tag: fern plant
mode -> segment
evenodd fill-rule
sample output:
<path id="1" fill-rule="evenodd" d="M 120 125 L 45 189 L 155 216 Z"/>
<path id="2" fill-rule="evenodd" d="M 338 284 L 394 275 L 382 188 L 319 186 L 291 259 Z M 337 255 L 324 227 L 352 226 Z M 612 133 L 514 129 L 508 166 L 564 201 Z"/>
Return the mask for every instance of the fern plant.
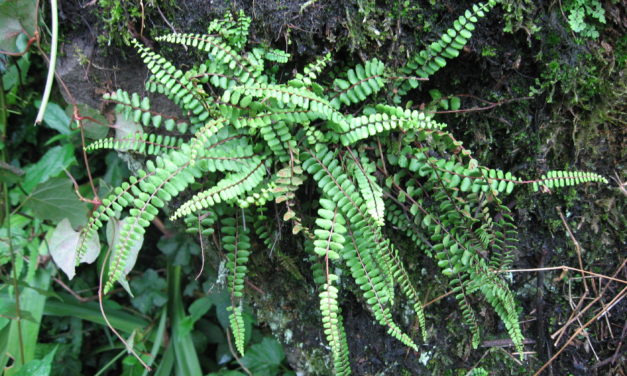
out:
<path id="1" fill-rule="evenodd" d="M 291 79 L 282 83 L 270 68 L 287 60 L 287 53 L 262 47 L 244 49 L 250 19 L 242 14 L 236 20 L 230 16 L 212 23 L 209 30 L 218 34 L 169 34 L 157 40 L 192 47 L 207 54 L 207 60 L 185 71 L 137 41 L 133 43 L 152 75 L 147 84 L 148 91 L 165 95 L 182 109 L 183 117 L 166 116 L 152 109 L 149 99 L 119 90 L 104 97 L 115 104 L 118 113 L 143 129 L 132 137 L 102 139 L 86 147 L 88 151 L 106 148 L 151 155 L 143 168 L 104 199 L 82 232 L 77 258 L 82 258 L 87 242 L 111 217 L 127 216 L 109 266 L 105 294 L 120 280 L 131 246 L 161 211 L 173 220 L 182 219 L 191 233 L 219 234 L 226 261 L 231 302 L 229 319 L 237 350 L 243 354 L 245 331 L 241 314 L 248 258 L 253 250 L 250 237 L 256 237 L 271 250 L 276 246 L 276 224 L 268 220 L 266 204 L 275 202 L 284 220 L 305 245 L 318 291 L 322 326 L 332 354 L 336 375 L 350 375 L 350 360 L 339 298 L 339 269 L 348 275 L 377 322 L 386 328 L 389 334 L 410 348 L 417 349 L 416 342 L 394 321 L 393 310 L 399 293 L 412 302 L 422 334 L 421 341 L 429 341 L 419 289 L 415 288 L 403 263 L 399 231 L 436 262 L 457 300 L 476 349 L 482 334 L 473 304 L 475 295 L 483 297 L 500 317 L 517 349 L 522 352 L 523 340 L 515 298 L 497 271 L 509 267 L 516 241 L 516 228 L 509 209 L 500 201 L 518 185 L 532 184 L 534 190 L 546 190 L 588 182 L 607 182 L 595 173 L 550 171 L 539 179 L 526 182 L 508 172 L 483 166 L 430 114 L 402 106 L 405 95 L 459 54 L 471 36 L 476 23 L 495 5 L 495 0 L 473 5 L 437 40 L 415 55 L 397 72 L 375 58 L 336 75 L 324 74 L 332 58 L 329 54 L 307 65 Z M 193 186 L 203 188 L 175 209 L 169 203 Z M 316 193 L 309 197 L 299 189 L 309 180 Z"/>

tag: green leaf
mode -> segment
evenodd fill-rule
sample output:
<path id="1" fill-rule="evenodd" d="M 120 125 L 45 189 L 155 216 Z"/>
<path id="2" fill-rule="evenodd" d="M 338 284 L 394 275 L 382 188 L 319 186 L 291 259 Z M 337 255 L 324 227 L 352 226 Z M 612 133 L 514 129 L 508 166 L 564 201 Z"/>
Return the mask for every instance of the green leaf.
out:
<path id="1" fill-rule="evenodd" d="M 76 254 L 80 239 L 80 232 L 74 230 L 71 225 L 69 219 L 65 218 L 56 226 L 49 242 L 50 253 L 55 264 L 67 275 L 70 280 L 74 277 L 75 273 L 76 259 Z M 80 262 L 92 263 L 97 257 L 100 251 L 100 244 L 97 232 L 87 242 L 86 247 L 86 251 L 81 258 Z"/>
<path id="2" fill-rule="evenodd" d="M 44 183 L 49 179 L 58 175 L 75 161 L 74 150 L 74 146 L 70 144 L 65 144 L 67 145 L 54 147 L 48 150 L 40 160 L 35 164 L 30 166 L 25 169 L 26 174 L 22 186 L 26 192 L 31 192 L 34 187 L 38 184 Z"/>
<path id="3" fill-rule="evenodd" d="M 193 302 L 190 306 L 188 310 L 194 322 L 199 319 L 209 311 L 213 305 L 213 299 L 209 298 L 210 297 L 205 296 Z"/>
<path id="4" fill-rule="evenodd" d="M 120 220 L 113 218 L 107 222 L 106 233 L 107 242 L 113 251 L 110 257 L 110 265 L 113 265 L 117 256 L 117 252 L 121 249 L 117 246 L 120 241 L 120 235 L 125 224 L 132 224 L 136 220 L 132 217 L 125 217 L 124 219 Z M 128 251 L 123 271 L 118 280 L 129 294 L 133 297 L 127 282 L 126 277 L 134 267 L 137 259 L 138 254 L 143 244 L 144 239 L 144 235 L 140 235 L 135 239 L 130 241 L 133 243 L 128 247 Z"/>
<path id="5" fill-rule="evenodd" d="M 174 266 L 185 265 L 189 265 L 191 255 L 200 255 L 200 248 L 197 243 L 195 243 L 193 239 L 183 234 L 179 234 L 176 236 L 167 238 L 163 236 L 156 246 L 172 261 Z"/>
<path id="6" fill-rule="evenodd" d="M 72 182 L 66 178 L 53 178 L 44 183 L 38 185 L 28 197 L 24 200 L 24 207 L 32 210 L 34 216 L 43 220 L 50 220 L 54 222 L 58 222 L 67 217 L 73 227 L 78 227 L 87 223 L 87 205 L 83 202 L 81 202 L 72 189 Z"/>
<path id="7" fill-rule="evenodd" d="M 286 356 L 280 343 L 274 339 L 266 337 L 264 337 L 261 343 L 253 345 L 248 349 L 245 356 L 240 360 L 255 376 L 268 376 L 277 375 L 281 363 Z"/>
<path id="8" fill-rule="evenodd" d="M 109 131 L 108 123 L 105 117 L 97 110 L 85 104 L 78 104 L 79 115 L 85 118 L 81 122 L 87 138 L 94 139 L 100 139 L 106 137 Z"/>
<path id="9" fill-rule="evenodd" d="M 57 103 L 49 102 L 45 109 L 44 118 L 44 123 L 49 127 L 56 130 L 60 133 L 64 135 L 68 135 L 72 133 L 70 129 L 70 118 L 62 108 Z M 40 105 L 40 101 L 35 101 L 35 104 L 38 109 Z"/>
<path id="10" fill-rule="evenodd" d="M 52 351 L 47 354 L 44 358 L 40 360 L 38 359 L 32 360 L 23 365 L 19 370 L 14 376 L 49 376 L 52 369 L 52 362 L 58 347 L 55 347 Z"/>
<path id="11" fill-rule="evenodd" d="M 454 111 L 458 111 L 461 106 L 461 101 L 459 97 L 452 97 L 450 100 L 450 109 Z"/>
<path id="12" fill-rule="evenodd" d="M 13 53 L 24 52 L 17 47 L 18 38 L 23 38 L 25 33 L 27 37 L 33 36 L 35 32 L 37 17 L 37 1 L 33 0 L 0 0 L 0 50 Z"/>
<path id="13" fill-rule="evenodd" d="M 153 312 L 158 308 L 164 306 L 167 301 L 167 297 L 165 293 L 167 284 L 164 278 L 160 277 L 158 273 L 153 269 L 147 269 L 141 276 L 133 278 L 131 282 L 132 289 L 135 293 L 135 297 L 131 301 L 132 305 L 145 315 Z"/>
<path id="14" fill-rule="evenodd" d="M 442 98 L 442 93 L 437 89 L 432 89 L 428 91 L 433 101 L 435 102 Z"/>
<path id="15" fill-rule="evenodd" d="M 8 184 L 12 184 L 16 183 L 21 180 L 22 176 L 24 175 L 24 171 L 19 168 L 4 162 L 0 162 L 0 181 Z"/>

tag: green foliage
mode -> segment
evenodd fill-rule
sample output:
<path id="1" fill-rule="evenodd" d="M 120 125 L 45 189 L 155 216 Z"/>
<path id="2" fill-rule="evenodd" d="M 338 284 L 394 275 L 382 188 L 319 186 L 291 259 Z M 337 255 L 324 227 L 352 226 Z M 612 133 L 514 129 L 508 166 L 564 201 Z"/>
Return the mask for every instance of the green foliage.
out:
<path id="1" fill-rule="evenodd" d="M 177 129 L 183 142 L 139 136 L 131 140 L 110 138 L 86 149 L 120 148 L 157 156 L 104 199 L 82 231 L 78 259 L 85 253 L 87 243 L 107 221 L 129 212 L 113 250 L 104 291 L 110 291 L 127 266 L 132 246 L 162 210 L 173 220 L 183 218 L 190 232 L 217 234 L 225 254 L 229 295 L 228 320 L 238 352 L 244 353 L 247 334 L 242 300 L 248 259 L 253 250 L 250 227 L 269 249 L 273 244 L 263 207 L 272 202 L 284 213 L 283 220 L 292 224 L 292 232 L 304 242 L 319 295 L 323 332 L 330 345 L 336 375 L 350 375 L 350 361 L 339 296 L 339 270 L 352 279 L 356 290 L 377 321 L 396 339 L 415 351 L 415 341 L 394 321 L 395 286 L 412 302 L 424 341 L 428 339 L 419 290 L 413 287 L 395 241 L 401 231 L 438 264 L 460 306 L 464 322 L 471 332 L 474 349 L 480 344 L 481 326 L 475 312 L 473 295 L 481 295 L 501 318 L 517 350 L 521 352 L 523 340 L 515 298 L 497 271 L 511 262 L 516 232 L 510 212 L 501 199 L 521 184 L 552 188 L 606 179 L 592 173 L 550 171 L 538 180 L 524 181 L 508 172 L 483 166 L 430 113 L 402 108 L 403 96 L 420 84 L 418 78 L 427 78 L 446 65 L 447 59 L 455 58 L 471 36 L 476 24 L 497 2 L 474 4 L 436 41 L 410 59 L 399 71 L 393 71 L 378 59 L 369 60 L 331 78 L 323 74 L 329 55 L 317 60 L 283 84 L 267 67 L 286 60 L 287 55 L 260 47 L 245 52 L 243 42 L 250 20 L 226 19 L 209 27 L 220 35 L 169 34 L 158 40 L 197 48 L 210 58 L 185 72 L 137 41 L 132 42 L 152 74 L 147 86 L 150 91 L 164 94 L 182 109 L 182 122 L 191 126 Z M 118 113 L 145 126 L 159 127 L 165 116 L 151 110 L 148 100 L 119 91 L 104 98 L 116 101 Z M 437 105 L 458 109 L 460 100 L 432 92 Z M 307 198 L 309 210 L 302 210 L 299 188 L 305 185 L 316 194 Z M 385 104 L 382 88 L 393 87 L 395 105 Z M 181 315 L 180 296 L 173 297 L 177 317 Z M 146 140 L 159 146 L 151 150 L 141 146 Z M 191 340 L 176 326 L 174 331 L 185 341 Z M 187 199 L 188 188 L 201 191 Z M 172 212 L 169 206 L 188 199 Z M 176 119 L 165 130 L 173 133 Z M 180 351 L 194 350 L 187 343 Z M 172 272 L 179 277 L 180 267 Z"/>
<path id="2" fill-rule="evenodd" d="M 567 13 L 568 23 L 572 31 L 586 38 L 596 39 L 599 37 L 599 33 L 595 24 L 596 23 L 606 24 L 605 11 L 600 1 L 596 0 L 571 0 L 564 3 L 564 9 Z"/>

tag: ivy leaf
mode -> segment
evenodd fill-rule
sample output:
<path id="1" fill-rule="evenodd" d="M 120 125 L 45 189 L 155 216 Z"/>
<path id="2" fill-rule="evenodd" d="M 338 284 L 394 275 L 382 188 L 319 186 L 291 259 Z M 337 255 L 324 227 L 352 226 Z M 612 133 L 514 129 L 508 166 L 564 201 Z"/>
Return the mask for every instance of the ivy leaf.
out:
<path id="1" fill-rule="evenodd" d="M 57 223 L 66 217 L 74 228 L 87 223 L 87 205 L 83 202 L 81 202 L 72 189 L 72 182 L 66 178 L 52 178 L 44 183 L 37 185 L 31 194 L 27 196 L 24 202 L 24 208 L 31 209 L 35 217 L 44 220 L 50 220 Z"/>
<path id="2" fill-rule="evenodd" d="M 167 297 L 164 292 L 167 286 L 165 279 L 161 278 L 155 270 L 151 269 L 147 269 L 142 276 L 135 278 L 131 281 L 131 285 L 136 296 L 131 301 L 132 305 L 144 314 L 148 314 L 158 308 L 163 306 L 167 301 Z"/>
<path id="3" fill-rule="evenodd" d="M 258 376 L 268 375 L 269 376 L 278 374 L 281 363 L 285 357 L 282 345 L 276 340 L 268 337 L 264 337 L 261 343 L 253 345 L 246 351 L 246 355 L 241 358 L 241 362 L 255 375 Z"/>
<path id="4" fill-rule="evenodd" d="M 191 255 L 200 255 L 200 247 L 196 244 L 192 238 L 183 234 L 178 234 L 174 237 L 162 237 L 158 243 L 157 246 L 169 259 L 173 264 L 175 266 L 189 265 Z"/>
<path id="5" fill-rule="evenodd" d="M 106 119 L 98 110 L 91 107 L 85 104 L 78 104 L 78 110 L 81 116 L 86 118 L 81 121 L 86 137 L 94 140 L 99 139 L 106 137 L 109 131 L 108 123 Z"/>
<path id="6" fill-rule="evenodd" d="M 74 230 L 71 225 L 69 219 L 65 218 L 57 225 L 54 231 L 49 242 L 50 253 L 55 264 L 67 275 L 70 280 L 74 277 L 76 264 L 76 255 L 80 239 L 80 232 Z M 100 244 L 98 235 L 96 232 L 87 242 L 86 252 L 79 261 L 80 263 L 84 262 L 90 264 L 94 262 L 98 256 L 100 251 Z"/>
<path id="7" fill-rule="evenodd" d="M 44 115 L 44 123 L 49 127 L 56 130 L 63 135 L 67 135 L 73 133 L 70 129 L 70 119 L 64 110 L 57 104 L 50 101 L 46 107 Z M 39 108 L 41 101 L 35 101 L 35 105 Z"/>
<path id="8" fill-rule="evenodd" d="M 37 19 L 37 2 L 34 0 L 0 0 L 0 50 L 13 53 L 24 52 L 17 48 L 17 41 L 20 36 L 34 36 Z"/>
<path id="9" fill-rule="evenodd" d="M 58 175 L 65 169 L 75 162 L 74 150 L 74 146 L 70 144 L 68 144 L 61 146 L 57 146 L 49 149 L 39 161 L 33 165 L 27 167 L 24 172 L 26 172 L 22 186 L 26 192 L 30 192 L 38 184 L 44 183 L 49 179 Z"/>

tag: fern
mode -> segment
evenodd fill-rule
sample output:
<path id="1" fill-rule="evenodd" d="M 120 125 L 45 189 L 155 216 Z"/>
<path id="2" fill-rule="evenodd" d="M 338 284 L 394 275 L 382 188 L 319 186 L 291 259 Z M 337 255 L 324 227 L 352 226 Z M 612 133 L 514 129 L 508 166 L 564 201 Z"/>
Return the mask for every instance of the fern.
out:
<path id="1" fill-rule="evenodd" d="M 391 336 L 415 351 L 417 343 L 393 319 L 398 290 L 413 306 L 423 341 L 429 340 L 419 289 L 414 286 L 397 245 L 399 238 L 407 238 L 439 267 L 461 309 L 461 317 L 471 333 L 473 347 L 477 347 L 483 330 L 476 314 L 477 294 L 485 300 L 501 319 L 516 348 L 522 352 L 523 339 L 515 298 L 497 271 L 512 264 L 517 232 L 509 210 L 500 199 L 522 184 L 542 191 L 591 182 L 608 182 L 597 173 L 552 171 L 535 180 L 523 180 L 506 171 L 485 167 L 430 114 L 401 106 L 404 94 L 438 71 L 465 46 L 476 24 L 497 2 L 474 5 L 454 22 L 450 29 L 396 71 L 374 58 L 332 76 L 326 73 L 332 55 L 320 57 L 285 82 L 265 67 L 288 61 L 288 54 L 259 45 L 247 52 L 245 48 L 250 20 L 242 14 L 211 23 L 208 34 L 169 34 L 158 40 L 192 47 L 208 54 L 210 59 L 185 71 L 138 42 L 132 42 L 151 73 L 147 88 L 172 100 L 184 114 L 179 118 L 153 111 L 149 99 L 119 90 L 105 96 L 126 119 L 138 123 L 142 130 L 136 134 L 99 140 L 86 147 L 87 152 L 105 148 L 149 154 L 144 169 L 112 191 L 95 211 L 82 232 L 76 259 L 83 257 L 87 243 L 109 219 L 128 213 L 115 249 L 104 288 L 107 293 L 121 277 L 133 240 L 140 236 L 162 210 L 173 220 L 183 218 L 189 234 L 219 235 L 225 255 L 230 297 L 229 322 L 237 351 L 244 354 L 246 334 L 242 312 L 247 266 L 253 243 L 265 245 L 293 275 L 301 275 L 293 261 L 299 256 L 280 252 L 280 226 L 268 218 L 289 223 L 295 238 L 304 241 L 318 293 L 323 332 L 330 347 L 336 375 L 347 375 L 351 373 L 348 346 L 341 313 L 340 287 L 353 290 Z M 380 103 L 384 88 L 393 88 L 395 105 Z M 197 191 L 176 208 L 171 208 L 191 186 Z M 335 270 L 346 270 L 346 280 L 340 285 Z M 309 202 L 303 206 L 304 188 Z M 268 215 L 268 205 L 277 211 Z"/>
<path id="2" fill-rule="evenodd" d="M 245 331 L 244 322 L 242 314 L 241 299 L 243 296 L 244 280 L 247 270 L 247 264 L 250 253 L 251 243 L 248 235 L 249 231 L 247 227 L 243 225 L 245 222 L 245 214 L 242 210 L 241 216 L 236 211 L 236 215 L 223 218 L 221 222 L 222 242 L 223 248 L 228 252 L 226 266 L 229 271 L 227 278 L 228 282 L 228 287 L 231 297 L 231 305 L 228 309 L 230 326 L 233 334 L 237 350 L 243 355 L 244 353 Z"/>

